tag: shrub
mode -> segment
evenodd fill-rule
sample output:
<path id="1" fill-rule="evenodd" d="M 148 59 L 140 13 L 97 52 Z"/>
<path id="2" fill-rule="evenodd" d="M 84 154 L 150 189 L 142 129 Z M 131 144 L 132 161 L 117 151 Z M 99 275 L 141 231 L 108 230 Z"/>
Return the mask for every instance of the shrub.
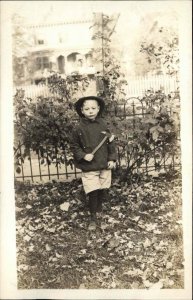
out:
<path id="1" fill-rule="evenodd" d="M 149 91 L 142 99 L 136 99 L 129 104 L 118 104 L 114 102 L 107 106 L 104 116 L 112 132 L 115 134 L 117 147 L 119 151 L 119 160 L 126 164 L 123 173 L 123 179 L 128 179 L 131 175 L 137 173 L 138 169 L 153 160 L 156 168 L 159 171 L 163 162 L 167 163 L 167 161 L 174 153 L 179 152 L 179 145 L 178 141 L 179 133 L 179 109 L 178 105 L 179 101 L 179 97 L 178 93 L 171 95 L 165 95 L 162 91 L 154 92 Z M 23 164 L 25 158 L 29 156 L 30 148 L 41 156 L 41 163 L 54 163 L 58 164 L 65 163 L 72 165 L 73 161 L 69 143 L 70 132 L 77 121 L 77 116 L 74 110 L 73 103 L 59 99 L 38 97 L 36 102 L 32 102 L 31 99 L 26 99 L 23 91 L 18 91 L 15 97 L 15 110 L 16 114 L 15 125 L 15 136 L 18 138 L 15 140 L 16 166 Z M 21 155 L 18 149 L 17 140 L 20 140 L 25 152 Z"/>
<path id="2" fill-rule="evenodd" d="M 87 76 L 74 75 L 63 78 L 58 73 L 53 73 L 48 79 L 48 83 L 51 91 L 57 93 L 59 97 L 50 97 L 46 98 L 42 97 L 38 97 L 35 101 L 29 98 L 26 98 L 23 90 L 17 90 L 15 97 L 14 95 L 15 117 L 14 123 L 15 133 L 15 158 L 16 170 L 20 172 L 20 166 L 26 157 L 29 157 L 30 149 L 36 152 L 41 158 L 41 164 L 46 163 L 50 164 L 53 162 L 57 164 L 63 163 L 72 164 L 72 156 L 70 152 L 69 141 L 69 135 L 76 121 L 77 117 L 73 107 L 73 101 L 76 101 L 76 92 L 81 89 L 83 90 L 88 86 L 89 82 Z M 22 155 L 20 151 L 20 145 L 24 150 Z"/>
<path id="3" fill-rule="evenodd" d="M 117 113 L 117 117 L 112 121 L 112 129 L 116 134 L 118 138 L 117 143 L 120 159 L 125 160 L 125 170 L 123 173 L 123 179 L 128 179 L 133 174 L 141 171 L 138 169 L 143 167 L 146 171 L 146 165 L 149 164 L 159 172 L 163 164 L 168 166 L 168 170 L 174 165 L 170 158 L 176 153 L 180 152 L 179 134 L 180 130 L 179 109 L 179 93 L 175 93 L 172 95 L 165 95 L 163 91 L 159 91 L 155 92 L 149 91 L 144 97 L 138 100 L 138 106 L 136 100 L 131 102 L 130 109 L 130 117 L 127 113 L 127 105 L 121 111 Z M 131 114 L 131 109 L 133 110 L 133 114 Z"/>

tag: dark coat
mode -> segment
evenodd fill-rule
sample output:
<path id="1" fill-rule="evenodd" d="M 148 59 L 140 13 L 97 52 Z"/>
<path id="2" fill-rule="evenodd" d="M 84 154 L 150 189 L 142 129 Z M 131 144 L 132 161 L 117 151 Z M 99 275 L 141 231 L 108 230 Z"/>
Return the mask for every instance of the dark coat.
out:
<path id="1" fill-rule="evenodd" d="M 113 141 L 109 143 L 108 138 L 98 151 L 94 155 L 94 159 L 90 162 L 83 159 L 85 155 L 92 152 L 97 145 L 101 142 L 104 137 L 103 131 L 109 131 L 105 122 L 102 118 L 97 118 L 94 120 L 90 120 L 85 118 L 81 118 L 80 122 L 75 128 L 72 133 L 71 142 L 71 149 L 73 153 L 74 157 L 75 166 L 83 171 L 95 171 L 104 169 L 108 169 L 107 168 L 108 161 L 116 161 L 116 154 L 115 145 Z"/>

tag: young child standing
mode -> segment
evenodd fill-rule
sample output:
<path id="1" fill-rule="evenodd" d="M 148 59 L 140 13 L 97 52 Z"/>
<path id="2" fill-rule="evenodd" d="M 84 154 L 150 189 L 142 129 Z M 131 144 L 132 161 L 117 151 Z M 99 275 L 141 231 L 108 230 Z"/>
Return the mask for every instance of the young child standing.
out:
<path id="1" fill-rule="evenodd" d="M 82 181 L 84 190 L 89 198 L 89 207 L 91 218 L 89 226 L 89 230 L 96 230 L 96 213 L 102 211 L 102 203 L 104 200 L 106 189 L 110 188 L 111 184 L 111 170 L 114 166 L 116 159 L 115 143 L 112 141 L 113 137 L 109 135 L 109 131 L 105 122 L 101 117 L 101 115 L 105 107 L 104 99 L 94 96 L 87 96 L 79 99 L 75 104 L 75 108 L 78 114 L 81 118 L 79 123 L 72 132 L 71 147 L 74 156 L 75 166 L 82 170 Z"/>

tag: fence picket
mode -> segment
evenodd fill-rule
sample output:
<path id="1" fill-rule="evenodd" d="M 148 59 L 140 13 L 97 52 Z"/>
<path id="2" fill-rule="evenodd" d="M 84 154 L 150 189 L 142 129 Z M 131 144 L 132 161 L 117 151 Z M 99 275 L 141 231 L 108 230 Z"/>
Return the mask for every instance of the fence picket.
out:
<path id="1" fill-rule="evenodd" d="M 38 164 L 39 168 L 40 180 L 42 180 L 41 167 L 40 159 L 39 150 L 38 152 Z"/>
<path id="2" fill-rule="evenodd" d="M 32 165 L 31 152 L 30 150 L 29 152 L 29 156 L 30 170 L 32 182 L 34 181 L 33 178 L 33 174 Z"/>

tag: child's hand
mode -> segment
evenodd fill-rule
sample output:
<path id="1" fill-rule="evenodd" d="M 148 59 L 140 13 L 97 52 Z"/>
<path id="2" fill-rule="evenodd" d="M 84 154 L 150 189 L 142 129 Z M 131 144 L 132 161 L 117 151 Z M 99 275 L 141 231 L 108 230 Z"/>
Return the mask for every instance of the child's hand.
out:
<path id="1" fill-rule="evenodd" d="M 93 160 L 94 155 L 90 153 L 88 155 L 87 153 L 84 157 L 84 160 L 89 161 L 89 162 Z"/>
<path id="2" fill-rule="evenodd" d="M 115 165 L 114 161 L 108 161 L 108 169 L 113 169 Z"/>

